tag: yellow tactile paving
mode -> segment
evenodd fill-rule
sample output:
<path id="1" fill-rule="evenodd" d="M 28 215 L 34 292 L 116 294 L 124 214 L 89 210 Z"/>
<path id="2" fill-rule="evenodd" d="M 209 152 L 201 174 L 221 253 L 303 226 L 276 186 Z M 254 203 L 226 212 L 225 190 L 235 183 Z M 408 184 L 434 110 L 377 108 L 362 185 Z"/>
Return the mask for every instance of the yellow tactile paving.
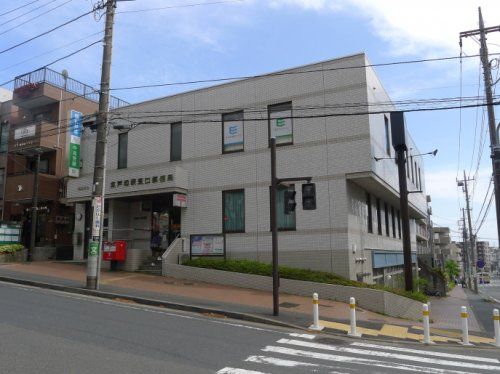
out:
<path id="1" fill-rule="evenodd" d="M 386 324 L 384 324 L 380 330 L 358 327 L 357 329 L 360 334 L 371 336 L 385 336 L 418 341 L 423 341 L 423 334 L 417 334 L 408 332 L 408 327 Z M 459 343 L 461 335 L 462 334 L 439 329 L 431 329 L 431 340 L 434 342 L 449 342 Z M 321 320 L 320 325 L 329 328 L 346 332 L 346 333 L 350 331 L 350 325 L 342 323 Z M 482 343 L 486 344 L 494 342 L 494 339 L 470 335 L 469 339 L 471 343 Z M 424 329 L 419 326 L 413 326 L 410 328 L 421 331 Z M 454 335 L 452 336 L 447 336 L 433 335 L 433 332 L 445 335 Z"/>
<path id="2" fill-rule="evenodd" d="M 405 327 L 387 324 L 385 324 L 382 328 L 379 333 L 381 335 L 395 337 L 403 339 L 407 339 L 408 329 L 409 328 Z"/>
<path id="3" fill-rule="evenodd" d="M 320 321 L 320 325 L 330 328 L 347 332 L 351 331 L 350 330 L 350 325 L 336 322 L 324 321 Z M 359 327 L 358 326 L 357 331 L 362 334 L 372 336 L 378 336 L 380 331 L 376 330 L 370 329 Z"/>

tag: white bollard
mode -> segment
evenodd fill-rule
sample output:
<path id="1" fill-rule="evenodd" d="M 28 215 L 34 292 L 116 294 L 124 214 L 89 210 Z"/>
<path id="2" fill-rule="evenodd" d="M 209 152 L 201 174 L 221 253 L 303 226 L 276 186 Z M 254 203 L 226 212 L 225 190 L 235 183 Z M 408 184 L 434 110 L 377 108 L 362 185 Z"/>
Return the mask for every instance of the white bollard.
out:
<path id="1" fill-rule="evenodd" d="M 319 325 L 319 301 L 318 294 L 314 292 L 313 297 L 313 323 L 314 324 L 309 327 L 310 330 L 321 331 L 324 327 Z"/>
<path id="2" fill-rule="evenodd" d="M 427 304 L 423 304 L 422 307 L 423 328 L 424 334 L 423 343 L 426 344 L 435 344 L 431 341 L 430 334 L 429 313 L 429 309 Z"/>
<path id="3" fill-rule="evenodd" d="M 361 337 L 361 334 L 357 332 L 356 321 L 356 307 L 355 298 L 351 296 L 349 305 L 350 309 L 350 331 L 347 336 L 356 337 Z"/>
<path id="4" fill-rule="evenodd" d="M 495 339 L 494 346 L 499 347 L 500 347 L 500 318 L 499 311 L 498 309 L 494 309 L 493 312 L 493 321 L 494 325 Z"/>
<path id="5" fill-rule="evenodd" d="M 460 314 L 462 321 L 462 341 L 461 345 L 469 346 L 473 345 L 469 342 L 468 327 L 468 318 L 467 307 L 463 306 L 462 305 Z"/>

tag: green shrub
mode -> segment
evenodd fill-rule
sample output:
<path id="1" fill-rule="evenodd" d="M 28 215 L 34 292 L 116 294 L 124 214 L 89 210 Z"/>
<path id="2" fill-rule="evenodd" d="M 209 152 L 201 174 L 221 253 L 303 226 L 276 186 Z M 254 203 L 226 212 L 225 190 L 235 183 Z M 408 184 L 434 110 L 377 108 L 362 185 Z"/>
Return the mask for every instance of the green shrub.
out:
<path id="1" fill-rule="evenodd" d="M 279 266 L 280 278 L 339 285 L 383 290 L 419 301 L 423 302 L 427 302 L 427 298 L 423 293 L 417 292 L 409 292 L 404 290 L 394 289 L 387 287 L 349 280 L 333 273 Z M 223 260 L 211 258 L 201 257 L 184 261 L 183 265 L 188 266 L 205 268 L 264 276 L 272 276 L 272 265 L 250 260 Z"/>
<path id="2" fill-rule="evenodd" d="M 0 253 L 13 253 L 23 249 L 25 247 L 21 244 L 2 244 L 4 245 L 0 245 Z"/>

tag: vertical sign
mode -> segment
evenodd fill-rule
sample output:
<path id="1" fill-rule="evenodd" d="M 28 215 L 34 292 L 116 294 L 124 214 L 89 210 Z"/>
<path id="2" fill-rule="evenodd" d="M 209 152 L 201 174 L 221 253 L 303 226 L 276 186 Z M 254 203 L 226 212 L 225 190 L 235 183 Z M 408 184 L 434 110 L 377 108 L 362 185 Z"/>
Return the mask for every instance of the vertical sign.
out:
<path id="1" fill-rule="evenodd" d="M 81 112 L 71 110 L 70 115 L 70 132 L 69 155 L 68 163 L 69 169 L 69 177 L 79 177 L 80 165 L 80 147 L 82 124 L 82 120 L 83 116 Z"/>
<path id="2" fill-rule="evenodd" d="M 95 240 L 99 240 L 100 236 L 101 221 L 102 211 L 102 204 L 103 198 L 99 196 L 95 196 L 93 200 L 93 208 L 94 206 L 93 212 L 94 212 L 93 216 L 92 227 L 92 236 Z"/>

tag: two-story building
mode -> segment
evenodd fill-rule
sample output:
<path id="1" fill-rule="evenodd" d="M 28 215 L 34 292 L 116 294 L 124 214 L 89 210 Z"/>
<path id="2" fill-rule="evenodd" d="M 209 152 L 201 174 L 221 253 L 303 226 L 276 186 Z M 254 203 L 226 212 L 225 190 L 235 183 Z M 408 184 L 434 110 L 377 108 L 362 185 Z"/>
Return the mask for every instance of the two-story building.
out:
<path id="1" fill-rule="evenodd" d="M 277 138 L 277 173 L 279 178 L 310 176 L 316 185 L 317 210 L 303 210 L 301 206 L 301 182 L 280 187 L 278 198 L 279 254 L 281 265 L 328 271 L 361 281 L 394 284 L 403 276 L 402 239 L 398 176 L 391 139 L 389 111 L 396 110 L 364 53 L 354 55 L 169 96 L 112 110 L 107 149 L 106 174 L 105 240 L 126 240 L 129 260 L 123 268 L 134 271 L 149 256 L 151 247 L 166 248 L 178 234 L 186 239 L 186 250 L 199 254 L 204 252 L 225 254 L 226 258 L 244 258 L 267 262 L 271 259 L 270 206 L 270 137 Z M 90 238 L 92 182 L 96 133 L 89 127 L 82 134 L 82 166 L 79 177 L 68 181 L 66 202 L 75 204 L 75 258 L 83 258 Z M 427 218 L 423 161 L 415 144 L 408 136 L 408 189 L 424 191 L 409 195 L 413 252 L 417 246 L 415 221 Z M 285 189 L 296 189 L 297 210 L 289 215 L 284 212 Z"/>

